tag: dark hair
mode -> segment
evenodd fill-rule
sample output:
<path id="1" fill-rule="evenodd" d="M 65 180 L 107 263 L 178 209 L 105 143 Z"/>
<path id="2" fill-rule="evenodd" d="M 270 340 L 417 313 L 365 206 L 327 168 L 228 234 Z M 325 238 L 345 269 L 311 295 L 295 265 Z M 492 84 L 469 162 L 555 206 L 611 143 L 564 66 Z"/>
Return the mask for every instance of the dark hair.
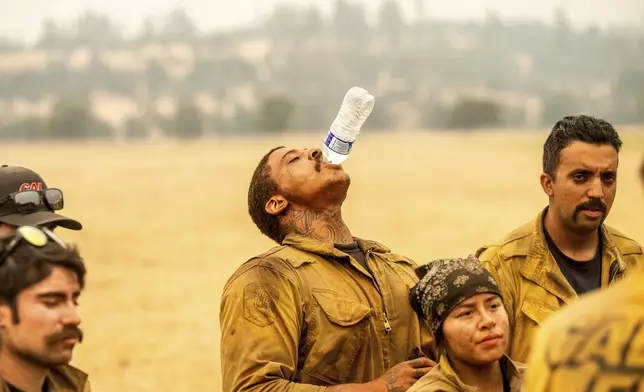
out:
<path id="1" fill-rule="evenodd" d="M 560 155 L 561 151 L 575 141 L 596 144 L 611 144 L 619 154 L 622 144 L 617 132 L 611 124 L 605 120 L 585 115 L 579 115 L 577 116 L 566 116 L 555 124 L 544 144 L 543 149 L 543 172 L 553 177 L 560 160 Z"/>
<path id="2" fill-rule="evenodd" d="M 248 211 L 252 220 L 262 233 L 278 243 L 282 240 L 279 227 L 279 221 L 278 217 L 267 213 L 265 210 L 265 206 L 269 199 L 277 193 L 279 189 L 277 184 L 271 177 L 268 168 L 268 158 L 274 151 L 284 147 L 279 146 L 272 149 L 263 156 L 255 170 L 251 179 L 248 192 Z"/>
<path id="3" fill-rule="evenodd" d="M 82 258 L 75 247 L 64 248 L 52 241 L 41 247 L 32 246 L 24 243 L 18 245 L 11 254 L 0 267 L 0 300 L 10 306 L 14 324 L 19 323 L 16 299 L 19 293 L 49 277 L 55 267 L 67 268 L 75 273 L 78 279 L 80 287 L 84 289 L 86 269 Z M 6 242 L 0 246 L 6 246 Z"/>

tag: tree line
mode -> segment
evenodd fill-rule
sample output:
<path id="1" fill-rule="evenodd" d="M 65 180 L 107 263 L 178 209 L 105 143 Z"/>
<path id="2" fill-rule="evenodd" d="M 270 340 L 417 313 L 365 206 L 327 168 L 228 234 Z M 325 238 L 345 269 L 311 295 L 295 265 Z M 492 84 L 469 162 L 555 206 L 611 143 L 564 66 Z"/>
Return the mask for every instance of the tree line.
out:
<path id="1" fill-rule="evenodd" d="M 374 23 L 368 23 L 364 4 L 355 0 L 337 0 L 329 17 L 313 6 L 280 5 L 258 26 L 232 32 L 211 34 L 199 31 L 186 13 L 178 8 L 160 21 L 145 20 L 136 36 L 124 37 L 114 20 L 90 11 L 66 26 L 45 20 L 41 37 L 32 49 L 0 39 L 0 57 L 35 49 L 50 54 L 50 58 L 68 58 L 76 49 L 87 48 L 92 56 L 85 68 L 74 68 L 63 62 L 52 61 L 47 67 L 0 74 L 0 101 L 37 101 L 43 97 L 56 97 L 49 118 L 4 115 L 0 120 L 0 137 L 80 138 L 85 137 L 145 137 L 155 129 L 170 137 L 196 137 L 213 133 L 316 131 L 326 128 L 336 115 L 343 93 L 354 84 L 365 87 L 376 95 L 376 108 L 364 127 L 382 131 L 403 127 L 461 129 L 494 127 L 523 128 L 549 126 L 566 114 L 584 112 L 602 116 L 617 123 L 644 123 L 644 29 L 573 29 L 564 13 L 557 12 L 554 25 L 536 21 L 508 22 L 491 13 L 484 22 L 441 22 L 424 17 L 420 1 L 415 20 L 406 20 L 396 0 L 380 1 Z M 193 59 L 182 78 L 171 75 L 177 59 L 147 59 L 141 71 L 113 68 L 104 56 L 111 51 L 143 52 L 151 45 L 167 47 L 178 43 L 190 49 Z M 135 100 L 141 114 L 110 125 L 95 117 L 90 97 L 98 89 Z M 268 46 L 266 54 L 254 60 L 237 53 L 248 43 L 260 42 Z M 153 103 L 164 97 L 172 97 L 176 107 L 171 115 L 155 110 Z M 255 102 L 245 105 L 235 100 L 235 89 L 248 85 Z M 207 92 L 218 104 L 214 111 L 199 107 L 196 96 Z"/>

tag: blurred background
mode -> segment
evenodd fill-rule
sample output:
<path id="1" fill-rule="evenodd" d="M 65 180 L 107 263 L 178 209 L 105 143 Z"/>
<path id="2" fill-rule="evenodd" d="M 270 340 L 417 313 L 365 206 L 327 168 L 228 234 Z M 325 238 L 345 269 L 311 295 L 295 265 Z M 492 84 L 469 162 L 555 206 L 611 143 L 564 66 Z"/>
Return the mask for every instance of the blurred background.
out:
<path id="1" fill-rule="evenodd" d="M 562 1 L 466 0 L 447 2 L 412 0 L 222 1 L 80 0 L 4 0 L 0 24 L 0 138 L 72 138 L 131 139 L 162 137 L 193 137 L 290 130 L 315 131 L 328 127 L 346 90 L 353 85 L 365 87 L 378 98 L 378 107 L 364 129 L 390 130 L 399 128 L 456 129 L 489 127 L 532 128 L 550 126 L 564 114 L 583 111 L 624 123 L 644 122 L 644 2 L 633 0 Z"/>
<path id="2" fill-rule="evenodd" d="M 50 187 L 61 187 L 67 200 L 63 212 L 85 224 L 82 232 L 59 231 L 64 238 L 78 243 L 89 266 L 88 286 L 80 302 L 86 339 L 77 349 L 74 364 L 89 372 L 95 391 L 221 391 L 218 304 L 225 281 L 242 262 L 274 245 L 254 227 L 246 211 L 247 184 L 260 157 L 273 146 L 320 147 L 346 91 L 354 85 L 365 87 L 377 101 L 344 167 L 353 180 L 343 214 L 354 235 L 376 240 L 421 262 L 469 253 L 533 218 L 547 202 L 538 182 L 542 146 L 549 129 L 564 115 L 584 113 L 602 117 L 614 124 L 625 143 L 620 156 L 619 192 L 607 222 L 639 241 L 644 241 L 644 197 L 636 174 L 644 147 L 644 3 L 640 0 L 458 0 L 454 1 L 398 0 L 199 1 L 195 0 L 0 0 L 0 163 L 30 167 L 40 173 Z"/>

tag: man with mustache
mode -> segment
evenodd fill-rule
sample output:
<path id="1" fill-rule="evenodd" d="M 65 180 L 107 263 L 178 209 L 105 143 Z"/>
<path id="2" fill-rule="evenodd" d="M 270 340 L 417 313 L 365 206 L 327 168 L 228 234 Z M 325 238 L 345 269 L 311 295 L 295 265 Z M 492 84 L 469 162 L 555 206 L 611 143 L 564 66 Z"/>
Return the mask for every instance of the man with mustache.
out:
<path id="1" fill-rule="evenodd" d="M 27 226 L 17 228 L 16 234 L 0 239 L 0 392 L 91 392 L 87 374 L 69 364 L 76 344 L 81 342 L 83 335 L 79 327 L 81 321 L 77 310 L 79 297 L 84 286 L 86 269 L 83 260 L 75 248 L 69 247 L 50 230 Z"/>
<path id="2" fill-rule="evenodd" d="M 319 149 L 290 149 L 279 147 L 263 156 L 253 175 L 248 194 L 249 215 L 262 233 L 280 245 L 243 263 L 227 282 L 222 296 L 220 313 L 223 392 L 275 391 L 308 392 L 370 392 L 405 391 L 433 367 L 435 356 L 435 344 L 430 330 L 416 315 L 409 301 L 409 289 L 418 282 L 413 261 L 390 250 L 377 242 L 354 237 L 342 218 L 341 207 L 347 195 L 350 179 L 341 166 L 327 163 Z"/>
<path id="3" fill-rule="evenodd" d="M 565 117 L 555 124 L 543 147 L 543 172 L 540 177 L 541 186 L 550 203 L 532 221 L 516 229 L 495 244 L 481 247 L 476 254 L 499 284 L 511 322 L 513 334 L 508 351 L 513 360 L 526 363 L 534 337 L 540 326 L 548 317 L 566 305 L 576 301 L 580 295 L 609 286 L 624 276 L 635 265 L 644 263 L 643 249 L 637 242 L 604 223 L 613 203 L 617 188 L 618 154 L 623 144 L 612 125 L 604 120 L 584 115 Z"/>

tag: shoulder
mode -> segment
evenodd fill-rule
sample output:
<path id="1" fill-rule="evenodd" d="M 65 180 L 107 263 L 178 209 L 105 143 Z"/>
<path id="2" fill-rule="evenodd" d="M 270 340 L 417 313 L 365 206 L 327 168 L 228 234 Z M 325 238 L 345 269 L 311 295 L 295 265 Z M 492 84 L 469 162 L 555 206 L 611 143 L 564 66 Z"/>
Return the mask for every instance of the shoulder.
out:
<path id="1" fill-rule="evenodd" d="M 504 236 L 496 242 L 479 247 L 475 254 L 484 264 L 489 264 L 497 267 L 501 264 L 512 260 L 518 257 L 526 257 L 529 251 L 534 238 L 534 229 L 535 221 L 534 220 L 518 227 Z"/>
<path id="2" fill-rule="evenodd" d="M 410 268 L 415 270 L 419 265 L 415 261 L 415 260 L 405 255 L 393 252 L 389 252 L 381 254 L 385 260 L 398 264 L 402 266 L 406 266 Z"/>
<path id="3" fill-rule="evenodd" d="M 616 229 L 605 224 L 605 228 L 608 233 L 617 247 L 623 255 L 638 254 L 643 254 L 644 252 L 642 245 L 632 238 L 628 236 Z"/>
<path id="4" fill-rule="evenodd" d="M 458 385 L 453 382 L 445 373 L 439 364 L 431 370 L 417 381 L 407 392 L 425 392 L 458 391 Z"/>
<path id="5" fill-rule="evenodd" d="M 368 250 L 372 252 L 372 254 L 378 255 L 382 259 L 387 262 L 390 262 L 405 266 L 409 266 L 412 270 L 418 267 L 418 264 L 411 258 L 407 256 L 393 251 L 388 247 L 379 242 L 372 240 L 368 240 L 360 238 L 356 238 L 357 242 L 363 250 Z"/>
<path id="6" fill-rule="evenodd" d="M 262 283 L 270 284 L 284 279 L 293 283 L 297 282 L 297 269 L 302 266 L 309 263 L 313 263 L 314 259 L 306 256 L 306 252 L 303 252 L 288 246 L 276 246 L 263 253 L 253 257 L 244 262 L 228 279 L 224 287 L 224 293 L 232 290 L 241 283 L 243 284 L 252 282 L 258 284 Z"/>

